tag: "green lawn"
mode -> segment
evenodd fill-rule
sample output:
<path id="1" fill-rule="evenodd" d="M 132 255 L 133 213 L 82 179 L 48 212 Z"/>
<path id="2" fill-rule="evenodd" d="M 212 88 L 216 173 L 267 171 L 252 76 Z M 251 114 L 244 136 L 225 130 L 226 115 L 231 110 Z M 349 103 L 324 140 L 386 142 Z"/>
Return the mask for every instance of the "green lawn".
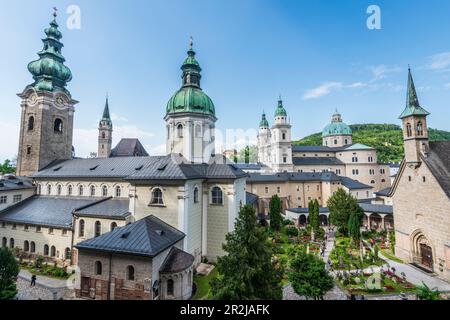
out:
<path id="1" fill-rule="evenodd" d="M 392 254 L 391 250 L 386 249 L 382 249 L 381 252 L 383 255 L 384 256 L 389 259 L 399 263 L 404 263 L 403 260 L 402 260 L 398 258 L 394 255 Z"/>
<path id="2" fill-rule="evenodd" d="M 216 268 L 214 268 L 210 273 L 208 276 L 202 276 L 198 275 L 194 276 L 194 281 L 197 287 L 197 291 L 192 300 L 206 300 L 210 298 L 210 281 L 216 277 L 218 273 Z"/>

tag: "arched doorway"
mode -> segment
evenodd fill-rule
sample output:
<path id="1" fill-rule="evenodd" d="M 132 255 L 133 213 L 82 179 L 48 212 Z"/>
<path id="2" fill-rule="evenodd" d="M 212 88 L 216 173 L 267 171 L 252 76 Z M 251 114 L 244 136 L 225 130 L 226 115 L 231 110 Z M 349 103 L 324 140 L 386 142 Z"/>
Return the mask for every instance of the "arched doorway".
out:
<path id="1" fill-rule="evenodd" d="M 417 230 L 411 235 L 412 241 L 412 245 L 413 259 L 414 263 L 419 265 L 423 267 L 428 270 L 433 271 L 434 267 L 434 261 L 433 250 L 432 246 L 427 237 L 423 234 L 421 230 Z"/>
<path id="2" fill-rule="evenodd" d="M 377 230 L 381 229 L 382 225 L 382 219 L 380 215 L 376 213 L 372 213 L 370 217 L 370 224 L 369 228 L 372 230 Z"/>
<path id="3" fill-rule="evenodd" d="M 301 226 L 305 226 L 307 222 L 306 216 L 304 215 L 300 215 L 299 218 L 299 225 Z"/>
<path id="4" fill-rule="evenodd" d="M 328 218 L 325 214 L 321 214 L 320 216 L 319 214 L 319 222 L 320 226 L 327 226 L 328 224 Z"/>

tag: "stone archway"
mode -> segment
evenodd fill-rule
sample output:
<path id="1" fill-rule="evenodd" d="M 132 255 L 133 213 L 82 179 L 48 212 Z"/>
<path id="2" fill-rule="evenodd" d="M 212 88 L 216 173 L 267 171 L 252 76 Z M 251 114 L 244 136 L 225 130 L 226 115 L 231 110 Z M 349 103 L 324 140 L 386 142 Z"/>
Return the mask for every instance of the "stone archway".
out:
<path id="1" fill-rule="evenodd" d="M 298 219 L 299 226 L 305 226 L 307 223 L 307 219 L 305 215 L 300 215 Z"/>
<path id="2" fill-rule="evenodd" d="M 434 251 L 431 243 L 425 235 L 421 230 L 416 230 L 411 236 L 413 260 L 414 263 L 432 272 L 433 272 L 434 268 Z"/>
<path id="3" fill-rule="evenodd" d="M 328 226 L 328 219 L 327 215 L 323 214 L 320 214 L 319 217 L 319 222 L 320 226 Z"/>

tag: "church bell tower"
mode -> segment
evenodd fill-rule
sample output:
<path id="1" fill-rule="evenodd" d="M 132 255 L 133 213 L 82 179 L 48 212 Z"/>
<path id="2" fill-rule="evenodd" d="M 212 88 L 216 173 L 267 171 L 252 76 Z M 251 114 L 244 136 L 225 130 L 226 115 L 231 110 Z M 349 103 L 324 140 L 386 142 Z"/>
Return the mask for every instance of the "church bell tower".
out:
<path id="1" fill-rule="evenodd" d="M 113 125 L 110 117 L 108 97 L 107 96 L 102 118 L 99 123 L 98 149 L 98 158 L 107 158 L 110 156 L 112 147 L 112 139 Z"/>
<path id="2" fill-rule="evenodd" d="M 72 159 L 73 119 L 75 110 L 74 105 L 79 103 L 72 98 L 70 93 L 66 88 L 67 83 L 73 78 L 70 69 L 64 65 L 65 59 L 62 54 L 63 45 L 60 41 L 62 37 L 56 21 L 57 14 L 55 9 L 54 18 L 45 30 L 46 37 L 43 41 L 44 46 L 42 51 L 38 52 L 39 59 L 30 63 L 27 68 L 33 77 L 34 82 L 26 87 L 23 92 L 17 95 L 21 98 L 21 120 L 17 168 L 17 176 L 29 176 L 42 169 L 54 161 Z"/>

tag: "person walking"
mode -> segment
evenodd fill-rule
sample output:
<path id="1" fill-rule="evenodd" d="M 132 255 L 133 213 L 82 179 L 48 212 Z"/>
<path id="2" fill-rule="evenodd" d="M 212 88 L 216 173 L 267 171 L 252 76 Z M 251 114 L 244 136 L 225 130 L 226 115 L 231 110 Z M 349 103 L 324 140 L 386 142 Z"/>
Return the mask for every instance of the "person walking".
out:
<path id="1" fill-rule="evenodd" d="M 30 286 L 34 287 L 36 284 L 36 279 L 37 279 L 36 275 L 33 274 L 31 278 L 31 282 Z"/>

